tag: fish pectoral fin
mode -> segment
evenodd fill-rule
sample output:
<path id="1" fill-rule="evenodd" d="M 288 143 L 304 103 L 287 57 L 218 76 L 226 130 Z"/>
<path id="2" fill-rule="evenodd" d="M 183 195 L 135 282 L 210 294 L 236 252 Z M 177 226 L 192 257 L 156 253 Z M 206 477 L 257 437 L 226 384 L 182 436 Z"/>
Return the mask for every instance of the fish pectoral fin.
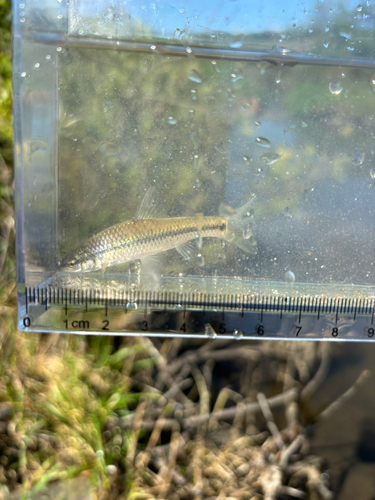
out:
<path id="1" fill-rule="evenodd" d="M 160 277 L 160 262 L 159 255 L 150 255 L 145 257 L 140 260 L 140 278 L 141 286 L 146 288 L 149 290 L 157 289 L 159 285 Z"/>
<path id="2" fill-rule="evenodd" d="M 191 260 L 196 254 L 197 253 L 196 244 L 194 240 L 190 240 L 176 247 L 176 249 L 180 254 L 183 258 L 185 260 Z"/>

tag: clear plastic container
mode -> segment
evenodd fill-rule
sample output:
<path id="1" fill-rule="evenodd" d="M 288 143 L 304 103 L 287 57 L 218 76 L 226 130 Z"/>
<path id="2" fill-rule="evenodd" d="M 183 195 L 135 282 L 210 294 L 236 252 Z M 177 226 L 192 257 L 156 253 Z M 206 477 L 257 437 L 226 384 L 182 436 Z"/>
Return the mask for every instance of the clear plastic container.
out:
<path id="1" fill-rule="evenodd" d="M 24 288 L 46 285 L 71 289 L 120 290 L 129 289 L 232 293 L 249 292 L 312 295 L 373 297 L 375 268 L 374 220 L 375 214 L 375 112 L 374 5 L 338 1 L 286 3 L 239 0 L 234 2 L 134 1 L 50 0 L 13 3 L 18 291 L 20 295 L 20 316 L 24 315 Z M 84 263 L 77 269 L 68 267 L 92 237 L 113 226 L 132 220 L 152 220 L 153 242 L 160 237 L 159 219 L 178 218 L 176 231 L 183 231 L 186 217 L 196 222 L 192 243 L 175 251 L 173 241 L 167 251 L 145 251 L 158 257 L 145 259 L 142 253 L 133 253 L 131 259 L 106 257 L 93 267 Z M 204 230 L 211 220 L 204 218 L 213 217 L 212 225 L 228 224 L 211 237 Z M 143 238 L 147 248 L 149 233 L 127 236 Z"/>

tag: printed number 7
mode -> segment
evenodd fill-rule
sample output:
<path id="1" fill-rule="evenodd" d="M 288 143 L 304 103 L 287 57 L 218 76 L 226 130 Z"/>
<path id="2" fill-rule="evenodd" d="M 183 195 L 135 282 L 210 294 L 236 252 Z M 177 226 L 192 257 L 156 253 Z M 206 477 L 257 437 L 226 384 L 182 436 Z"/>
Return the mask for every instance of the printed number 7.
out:
<path id="1" fill-rule="evenodd" d="M 295 329 L 295 335 L 296 337 L 299 336 L 300 331 L 302 330 L 302 326 L 297 326 L 296 324 Z"/>

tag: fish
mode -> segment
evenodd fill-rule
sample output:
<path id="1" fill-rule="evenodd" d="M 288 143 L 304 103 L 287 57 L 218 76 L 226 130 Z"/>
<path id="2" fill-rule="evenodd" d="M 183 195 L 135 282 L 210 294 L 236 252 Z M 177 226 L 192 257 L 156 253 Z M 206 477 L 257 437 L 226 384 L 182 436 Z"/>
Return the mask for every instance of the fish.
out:
<path id="1" fill-rule="evenodd" d="M 112 226 L 90 237 L 84 245 L 66 256 L 60 264 L 60 270 L 64 271 L 85 273 L 100 270 L 104 273 L 106 268 L 136 260 L 144 262 L 156 255 L 171 249 L 176 249 L 186 261 L 194 255 L 194 247 L 201 248 L 203 238 L 219 238 L 232 243 L 247 253 L 256 254 L 257 246 L 253 231 L 253 210 L 251 209 L 255 196 L 236 211 L 222 206 L 218 216 L 204 216 L 200 213 L 192 217 L 151 218 L 150 200 L 154 195 L 153 190 L 149 191 L 145 196 L 135 218 Z"/>

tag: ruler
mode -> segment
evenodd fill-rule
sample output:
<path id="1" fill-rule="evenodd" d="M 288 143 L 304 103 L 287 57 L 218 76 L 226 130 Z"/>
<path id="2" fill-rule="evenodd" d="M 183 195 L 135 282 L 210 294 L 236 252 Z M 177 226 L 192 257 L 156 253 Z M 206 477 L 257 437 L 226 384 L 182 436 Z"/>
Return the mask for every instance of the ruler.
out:
<path id="1" fill-rule="evenodd" d="M 370 297 L 346 297 L 303 296 L 235 293 L 231 294 L 146 291 L 116 291 L 104 292 L 100 289 L 83 290 L 79 288 L 47 287 L 27 287 L 19 290 L 19 328 L 24 331 L 113 335 L 133 335 L 238 339 L 254 339 L 358 341 L 375 341 L 375 299 Z"/>

